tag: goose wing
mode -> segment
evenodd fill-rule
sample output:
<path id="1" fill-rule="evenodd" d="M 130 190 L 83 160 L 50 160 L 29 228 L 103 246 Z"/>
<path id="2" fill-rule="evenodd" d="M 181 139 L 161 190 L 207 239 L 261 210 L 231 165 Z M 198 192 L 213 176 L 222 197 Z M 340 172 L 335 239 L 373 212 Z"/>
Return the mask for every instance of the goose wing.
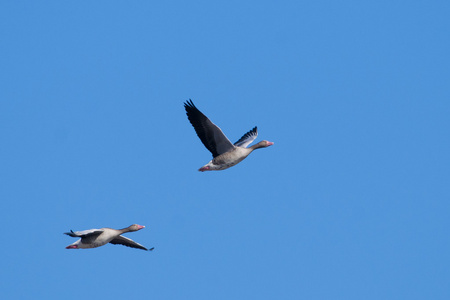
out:
<path id="1" fill-rule="evenodd" d="M 234 145 L 237 146 L 246 148 L 247 146 L 255 140 L 258 134 L 256 125 L 252 130 L 249 131 L 240 138 Z"/>
<path id="2" fill-rule="evenodd" d="M 189 101 L 184 102 L 186 113 L 190 122 L 194 128 L 198 136 L 204 145 L 212 154 L 214 158 L 222 154 L 234 149 L 235 147 L 223 133 L 221 129 L 209 120 L 203 113 L 198 110 L 190 98 Z"/>
<path id="3" fill-rule="evenodd" d="M 149 250 L 149 249 L 148 249 L 142 245 L 126 237 L 120 235 L 110 241 L 110 243 L 116 245 L 118 244 L 123 245 L 129 247 L 145 250 Z M 150 249 L 151 250 L 154 250 L 152 249 L 154 248 Z"/>
<path id="4" fill-rule="evenodd" d="M 89 230 L 79 231 L 73 232 L 75 231 L 70 230 L 70 232 L 66 232 L 65 234 L 70 236 L 73 237 L 79 237 L 83 238 L 88 237 L 97 236 L 104 232 L 100 229 L 91 229 Z"/>

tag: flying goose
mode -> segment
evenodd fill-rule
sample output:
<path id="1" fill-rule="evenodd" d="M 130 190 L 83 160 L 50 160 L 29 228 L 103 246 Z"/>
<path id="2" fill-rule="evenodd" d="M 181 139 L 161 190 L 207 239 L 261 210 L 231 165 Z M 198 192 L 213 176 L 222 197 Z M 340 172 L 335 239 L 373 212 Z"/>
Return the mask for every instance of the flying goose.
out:
<path id="1" fill-rule="evenodd" d="M 73 232 L 75 231 L 66 232 L 65 234 L 74 237 L 80 237 L 81 239 L 70 245 L 65 248 L 68 249 L 83 249 L 94 248 L 102 246 L 108 243 L 114 244 L 118 244 L 134 248 L 146 250 L 150 251 L 155 248 L 148 249 L 141 245 L 126 237 L 122 236 L 123 233 L 132 232 L 145 228 L 145 226 L 134 224 L 126 228 L 120 229 L 118 230 L 109 228 L 93 229 Z"/>
<path id="2" fill-rule="evenodd" d="M 232 144 L 229 139 L 225 136 L 220 128 L 213 123 L 201 112 L 195 106 L 191 99 L 183 104 L 184 105 L 188 119 L 194 128 L 198 136 L 204 145 L 212 154 L 213 158 L 210 162 L 199 169 L 199 171 L 205 171 L 224 170 L 237 164 L 247 157 L 253 150 L 270 146 L 275 143 L 264 140 L 248 148 L 246 147 L 255 140 L 258 134 L 256 126 L 251 130 L 242 136 L 236 143 Z"/>

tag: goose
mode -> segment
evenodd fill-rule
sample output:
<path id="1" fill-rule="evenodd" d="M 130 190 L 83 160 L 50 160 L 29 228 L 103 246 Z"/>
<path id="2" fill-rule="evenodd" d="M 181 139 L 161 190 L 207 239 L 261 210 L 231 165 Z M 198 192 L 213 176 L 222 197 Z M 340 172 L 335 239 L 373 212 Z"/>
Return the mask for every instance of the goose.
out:
<path id="1" fill-rule="evenodd" d="M 256 126 L 251 130 L 244 134 L 236 143 L 232 144 L 228 138 L 224 134 L 220 128 L 213 123 L 200 111 L 195 106 L 190 98 L 184 105 L 188 119 L 194 128 L 203 145 L 213 154 L 213 159 L 198 170 L 201 171 L 211 171 L 224 170 L 237 164 L 247 157 L 252 151 L 261 148 L 265 148 L 274 144 L 275 143 L 264 140 L 250 147 L 248 147 L 256 138 L 258 134 Z"/>
<path id="2" fill-rule="evenodd" d="M 145 226 L 134 224 L 120 230 L 109 228 L 92 229 L 81 231 L 71 231 L 64 234 L 74 237 L 80 237 L 81 239 L 70 245 L 65 248 L 68 249 L 86 249 L 99 247 L 109 243 L 116 245 L 117 244 L 123 245 L 129 247 L 150 251 L 155 248 L 148 249 L 141 245 L 126 237 L 122 236 L 123 233 L 137 231 L 145 228 Z"/>

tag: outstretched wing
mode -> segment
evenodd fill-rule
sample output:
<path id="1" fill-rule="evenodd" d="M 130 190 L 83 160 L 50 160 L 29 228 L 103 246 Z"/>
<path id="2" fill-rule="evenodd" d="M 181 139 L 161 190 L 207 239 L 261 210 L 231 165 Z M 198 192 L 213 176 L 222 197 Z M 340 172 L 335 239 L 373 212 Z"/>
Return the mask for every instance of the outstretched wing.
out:
<path id="1" fill-rule="evenodd" d="M 235 148 L 233 144 L 229 140 L 223 133 L 221 129 L 213 123 L 201 112 L 196 108 L 191 99 L 190 99 L 184 103 L 186 113 L 190 122 L 194 128 L 198 136 L 206 148 L 212 153 L 213 157 L 216 157 Z"/>
<path id="2" fill-rule="evenodd" d="M 72 237 L 79 237 L 83 238 L 88 237 L 97 236 L 104 232 L 100 229 L 89 229 L 91 230 L 77 231 L 75 232 L 71 230 L 71 231 L 69 232 L 63 233 Z"/>
<path id="3" fill-rule="evenodd" d="M 256 125 L 254 128 L 242 136 L 234 145 L 237 146 L 246 148 L 247 146 L 255 140 L 258 134 Z"/>
<path id="4" fill-rule="evenodd" d="M 118 244 L 123 245 L 129 247 L 145 250 L 149 250 L 149 249 L 148 249 L 142 245 L 139 244 L 130 239 L 120 235 L 119 236 L 113 239 L 110 243 L 115 245 Z M 154 248 L 150 249 L 151 250 L 154 250 L 152 249 Z"/>

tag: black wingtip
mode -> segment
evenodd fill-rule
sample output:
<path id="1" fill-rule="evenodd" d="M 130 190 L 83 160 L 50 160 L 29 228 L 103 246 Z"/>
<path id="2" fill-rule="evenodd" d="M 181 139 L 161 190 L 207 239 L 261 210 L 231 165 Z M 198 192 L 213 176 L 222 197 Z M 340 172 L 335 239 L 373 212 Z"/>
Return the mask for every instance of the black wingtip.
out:
<path id="1" fill-rule="evenodd" d="M 153 247 L 149 249 L 148 250 L 148 251 L 152 251 L 156 248 Z"/>
<path id="2" fill-rule="evenodd" d="M 185 108 L 196 108 L 192 100 L 190 99 L 188 100 L 184 103 Z"/>
<path id="3" fill-rule="evenodd" d="M 65 232 L 64 234 L 69 236 L 74 237 L 76 236 L 74 232 L 72 231 L 74 230 L 70 230 L 70 232 Z"/>

